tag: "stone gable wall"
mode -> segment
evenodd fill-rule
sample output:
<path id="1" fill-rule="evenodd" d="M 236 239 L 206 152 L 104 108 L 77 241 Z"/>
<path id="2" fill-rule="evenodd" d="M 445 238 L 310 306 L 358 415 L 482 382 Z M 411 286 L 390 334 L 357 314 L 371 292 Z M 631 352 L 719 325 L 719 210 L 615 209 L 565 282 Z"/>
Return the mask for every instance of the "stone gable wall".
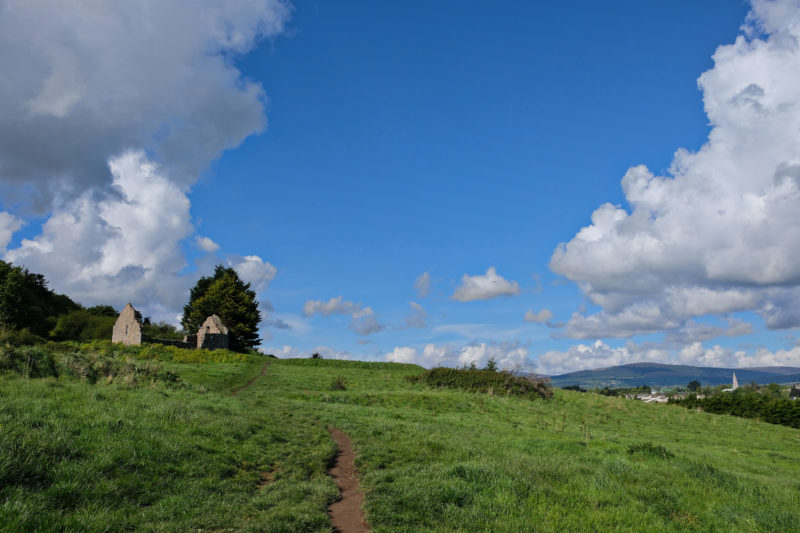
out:
<path id="1" fill-rule="evenodd" d="M 229 345 L 228 329 L 217 315 L 210 315 L 204 322 L 199 329 L 197 335 L 197 348 L 206 349 L 228 349 Z"/>
<path id="2" fill-rule="evenodd" d="M 141 316 L 133 307 L 129 302 L 120 314 L 112 330 L 112 342 L 127 345 L 140 345 L 142 342 L 142 333 Z"/>
<path id="3" fill-rule="evenodd" d="M 141 345 L 143 341 L 190 349 L 229 349 L 229 342 L 228 329 L 217 315 L 212 315 L 207 318 L 196 334 L 184 337 L 183 341 L 150 338 L 142 334 L 142 324 L 141 315 L 129 302 L 119 315 L 112 332 L 112 342 L 127 345 Z"/>

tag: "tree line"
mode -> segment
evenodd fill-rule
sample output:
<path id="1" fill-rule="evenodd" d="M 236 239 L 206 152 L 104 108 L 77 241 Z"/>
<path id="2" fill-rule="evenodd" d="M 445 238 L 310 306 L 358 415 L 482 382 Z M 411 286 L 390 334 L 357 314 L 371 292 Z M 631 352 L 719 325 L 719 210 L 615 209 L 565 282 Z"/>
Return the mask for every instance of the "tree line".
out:
<path id="1" fill-rule="evenodd" d="M 110 339 L 113 327 L 119 313 L 112 305 L 83 306 L 66 295 L 57 293 L 48 288 L 46 279 L 42 274 L 32 273 L 26 268 L 0 260 L 0 333 L 3 341 L 21 344 L 31 344 L 48 340 L 61 341 L 86 341 L 98 339 Z M 149 317 L 143 318 L 143 333 L 152 339 L 180 339 L 186 332 L 195 333 L 208 315 L 217 314 L 229 329 L 230 349 L 244 352 L 259 345 L 258 326 L 261 319 L 255 293 L 246 282 L 242 281 L 234 269 L 217 265 L 213 275 L 200 278 L 190 292 L 181 323 L 183 331 L 166 322 L 152 323 Z"/>
<path id="2" fill-rule="evenodd" d="M 684 398 L 672 397 L 669 403 L 693 409 L 701 409 L 707 412 L 719 414 L 727 414 L 747 418 L 758 418 L 766 422 L 800 428 L 800 401 L 772 394 L 743 389 L 739 389 L 729 392 L 712 394 L 704 397 L 699 397 L 695 394 L 690 394 Z"/>

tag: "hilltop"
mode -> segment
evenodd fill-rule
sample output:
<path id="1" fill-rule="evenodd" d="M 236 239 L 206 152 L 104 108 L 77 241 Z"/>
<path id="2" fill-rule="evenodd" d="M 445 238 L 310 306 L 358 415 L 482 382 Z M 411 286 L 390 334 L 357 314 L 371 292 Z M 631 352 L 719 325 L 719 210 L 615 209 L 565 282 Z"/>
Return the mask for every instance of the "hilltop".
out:
<path id="1" fill-rule="evenodd" d="M 413 378 L 424 371 L 415 365 L 311 359 L 278 359 L 227 352 L 184 351 L 161 346 L 121 347 L 106 343 L 0 347 L 0 531 L 41 530 L 273 531 L 277 532 L 332 531 L 327 506 L 338 498 L 338 490 L 327 472 L 337 451 L 327 428 L 336 428 L 351 438 L 368 521 L 375 532 L 462 531 L 790 531 L 800 520 L 800 430 L 682 408 L 559 390 L 549 400 L 510 396 L 491 390 L 481 393 L 429 386 Z"/>
<path id="2" fill-rule="evenodd" d="M 553 385 L 557 387 L 572 385 L 579 385 L 585 387 L 634 387 L 642 385 L 655 386 L 684 386 L 692 380 L 698 380 L 703 385 L 717 385 L 730 384 L 735 371 L 739 383 L 757 382 L 762 384 L 771 383 L 791 383 L 800 382 L 800 368 L 786 367 L 731 368 L 701 367 L 643 362 L 597 369 L 572 372 L 551 377 Z"/>

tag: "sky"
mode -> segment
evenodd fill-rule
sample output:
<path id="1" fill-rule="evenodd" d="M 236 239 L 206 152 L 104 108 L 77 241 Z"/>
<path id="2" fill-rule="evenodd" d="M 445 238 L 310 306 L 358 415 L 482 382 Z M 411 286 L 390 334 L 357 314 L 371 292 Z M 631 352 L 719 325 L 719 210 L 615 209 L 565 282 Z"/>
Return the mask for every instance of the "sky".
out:
<path id="1" fill-rule="evenodd" d="M 512 2 L 410 2 L 239 0 L 104 1 L 0 0 L 0 255 L 3 259 L 45 275 L 51 288 L 87 305 L 131 303 L 152 319 L 176 323 L 193 284 L 219 264 L 232 267 L 256 290 L 262 314 L 262 350 L 282 357 L 309 356 L 459 366 L 495 360 L 501 367 L 551 374 L 643 361 L 729 367 L 800 366 L 800 157 L 800 0 L 768 0 Z"/>

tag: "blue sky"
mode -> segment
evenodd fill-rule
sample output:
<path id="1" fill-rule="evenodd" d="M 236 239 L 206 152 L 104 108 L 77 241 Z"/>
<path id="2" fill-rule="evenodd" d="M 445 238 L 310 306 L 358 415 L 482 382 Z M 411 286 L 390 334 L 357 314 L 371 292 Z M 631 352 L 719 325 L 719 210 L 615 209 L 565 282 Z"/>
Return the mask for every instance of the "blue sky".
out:
<path id="1" fill-rule="evenodd" d="M 6 259 L 45 274 L 54 288 L 86 303 L 133 304 L 157 319 L 174 320 L 195 280 L 221 262 L 232 266 L 259 291 L 264 316 L 263 349 L 283 356 L 306 355 L 457 365 L 494 358 L 503 365 L 551 373 L 644 360 L 722 366 L 800 365 L 795 333 L 800 323 L 800 273 L 791 260 L 799 224 L 800 140 L 796 94 L 800 8 L 797 1 L 575 2 L 568 6 L 510 2 L 242 2 L 219 7 L 213 2 L 177 1 L 126 6 L 107 4 L 68 11 L 59 21 L 28 27 L 45 4 L 0 5 L 0 66 L 18 75 L 0 87 L 8 120 L 0 129 L 0 241 Z"/>

